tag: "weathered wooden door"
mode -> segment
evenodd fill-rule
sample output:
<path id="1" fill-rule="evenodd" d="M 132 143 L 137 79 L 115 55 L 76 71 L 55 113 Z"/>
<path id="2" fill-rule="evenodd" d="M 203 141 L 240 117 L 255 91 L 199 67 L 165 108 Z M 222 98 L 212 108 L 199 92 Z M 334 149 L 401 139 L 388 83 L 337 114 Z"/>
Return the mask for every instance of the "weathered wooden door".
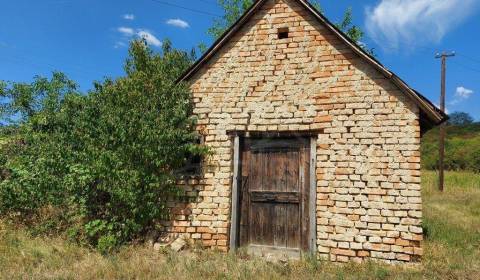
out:
<path id="1" fill-rule="evenodd" d="M 251 139 L 247 138 L 243 140 L 241 162 L 241 176 L 239 194 L 240 215 L 239 220 L 239 245 L 245 247 L 254 252 L 260 252 L 283 251 L 294 254 L 308 250 L 309 216 L 309 140 L 302 138 L 279 138 Z"/>

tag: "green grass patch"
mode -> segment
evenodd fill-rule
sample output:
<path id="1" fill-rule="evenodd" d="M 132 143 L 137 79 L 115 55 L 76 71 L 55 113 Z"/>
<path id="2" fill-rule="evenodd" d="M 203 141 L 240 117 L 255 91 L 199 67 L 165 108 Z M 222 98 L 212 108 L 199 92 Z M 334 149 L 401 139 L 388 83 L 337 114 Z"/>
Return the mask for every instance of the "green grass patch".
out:
<path id="1" fill-rule="evenodd" d="M 480 200 L 480 175 L 463 172 L 447 172 L 445 193 L 441 193 L 436 190 L 436 174 L 432 172 L 424 172 L 422 179 L 424 207 L 424 217 L 423 226 L 426 232 L 426 239 L 424 243 L 425 254 L 421 264 L 394 266 L 370 262 L 362 264 L 340 264 L 318 261 L 312 258 L 284 263 L 273 263 L 261 258 L 250 257 L 242 253 L 236 255 L 207 251 L 173 253 L 166 251 L 159 253 L 143 246 L 133 245 L 123 247 L 116 253 L 105 255 L 68 242 L 61 238 L 32 236 L 26 231 L 0 222 L 0 278 L 7 279 L 269 279 L 443 279 L 480 279 L 480 216 L 478 211 Z"/>

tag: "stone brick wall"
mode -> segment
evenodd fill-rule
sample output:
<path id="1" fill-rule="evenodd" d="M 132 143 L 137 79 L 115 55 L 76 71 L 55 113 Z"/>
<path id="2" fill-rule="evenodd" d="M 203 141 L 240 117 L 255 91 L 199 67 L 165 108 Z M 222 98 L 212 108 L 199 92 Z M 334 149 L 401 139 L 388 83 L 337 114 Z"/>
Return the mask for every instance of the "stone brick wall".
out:
<path id="1" fill-rule="evenodd" d="M 190 238 L 201 241 L 204 245 L 226 251 L 228 246 L 232 167 L 232 140 L 227 134 L 227 130 L 254 131 L 299 131 L 324 129 L 317 139 L 317 249 L 319 257 L 341 262 L 362 260 L 368 258 L 390 261 L 416 261 L 422 254 L 421 202 L 420 183 L 420 138 L 419 109 L 409 98 L 294 1 L 284 0 L 270 0 L 243 27 L 190 81 L 195 105 L 194 113 L 199 117 L 198 130 L 205 135 L 205 142 L 216 153 L 206 160 L 203 178 L 193 181 L 186 187 L 195 198 L 193 202 L 172 205 L 175 215 L 173 221 L 165 224 L 167 230 L 186 234 Z M 289 27 L 289 38 L 277 39 L 277 28 Z"/>

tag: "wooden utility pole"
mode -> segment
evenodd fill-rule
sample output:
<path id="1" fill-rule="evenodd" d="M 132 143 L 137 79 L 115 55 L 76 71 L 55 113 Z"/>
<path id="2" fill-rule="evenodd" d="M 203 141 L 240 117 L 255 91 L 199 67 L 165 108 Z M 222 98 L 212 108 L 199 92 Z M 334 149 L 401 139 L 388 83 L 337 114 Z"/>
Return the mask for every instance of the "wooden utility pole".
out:
<path id="1" fill-rule="evenodd" d="M 445 129 L 445 123 L 440 124 L 439 147 L 439 185 L 438 183 L 439 190 L 443 192 L 444 188 L 444 165 L 445 143 L 446 132 Z M 455 52 L 446 53 L 448 52 L 443 52 L 442 54 L 438 53 L 434 58 L 441 58 L 441 90 L 440 105 L 440 109 L 445 113 L 446 77 L 446 58 L 455 56 Z"/>

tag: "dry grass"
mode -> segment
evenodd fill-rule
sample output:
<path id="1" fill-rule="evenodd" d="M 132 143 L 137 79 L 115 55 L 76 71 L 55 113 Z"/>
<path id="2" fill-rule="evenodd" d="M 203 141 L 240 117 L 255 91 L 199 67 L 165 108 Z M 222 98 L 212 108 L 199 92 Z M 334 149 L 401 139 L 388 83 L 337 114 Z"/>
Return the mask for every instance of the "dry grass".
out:
<path id="1" fill-rule="evenodd" d="M 7 279 L 270 279 L 432 279 L 480 279 L 480 176 L 469 173 L 448 173 L 446 192 L 440 195 L 435 189 L 435 173 L 425 171 L 423 179 L 425 226 L 427 237 L 425 244 L 425 255 L 422 265 L 410 266 L 391 266 L 373 263 L 340 265 L 308 259 L 285 264 L 268 262 L 264 260 L 243 255 L 224 254 L 211 251 L 200 251 L 196 253 L 158 253 L 141 246 L 129 246 L 112 255 L 104 256 L 74 244 L 70 244 L 59 238 L 35 238 L 30 236 L 23 230 L 16 230 L 0 222 L 0 277 Z"/>

